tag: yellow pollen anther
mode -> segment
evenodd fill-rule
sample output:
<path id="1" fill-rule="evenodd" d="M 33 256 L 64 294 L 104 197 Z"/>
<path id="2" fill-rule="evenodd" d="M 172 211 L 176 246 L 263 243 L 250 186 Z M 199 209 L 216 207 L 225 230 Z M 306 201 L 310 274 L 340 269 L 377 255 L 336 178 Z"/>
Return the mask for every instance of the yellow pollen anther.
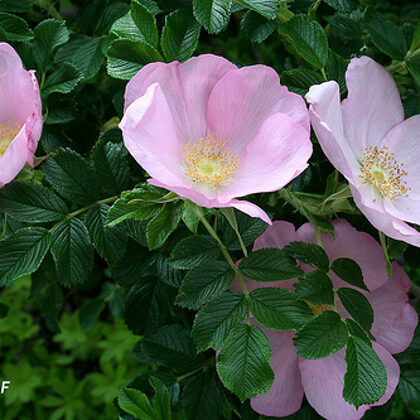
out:
<path id="1" fill-rule="evenodd" d="M 11 143 L 19 132 L 22 126 L 15 121 L 11 120 L 4 124 L 0 124 L 0 157 L 2 157 Z"/>
<path id="2" fill-rule="evenodd" d="M 368 146 L 365 150 L 361 163 L 361 174 L 358 176 L 363 179 L 363 183 L 367 183 L 374 184 L 383 198 L 387 198 L 394 200 L 400 197 L 407 197 L 411 188 L 407 188 L 405 178 L 409 174 L 403 168 L 404 164 L 397 161 L 394 156 L 394 153 L 390 153 L 388 146 L 383 146 L 379 148 L 376 146 Z"/>
<path id="3" fill-rule="evenodd" d="M 233 153 L 227 145 L 228 143 L 219 139 L 214 139 L 212 135 L 205 138 L 200 138 L 198 143 L 187 142 L 183 150 L 184 157 L 182 164 L 185 170 L 185 175 L 189 176 L 194 183 L 204 183 L 209 185 L 216 190 L 223 184 L 227 184 L 232 183 L 232 179 L 234 175 L 235 170 L 239 168 L 239 157 Z"/>

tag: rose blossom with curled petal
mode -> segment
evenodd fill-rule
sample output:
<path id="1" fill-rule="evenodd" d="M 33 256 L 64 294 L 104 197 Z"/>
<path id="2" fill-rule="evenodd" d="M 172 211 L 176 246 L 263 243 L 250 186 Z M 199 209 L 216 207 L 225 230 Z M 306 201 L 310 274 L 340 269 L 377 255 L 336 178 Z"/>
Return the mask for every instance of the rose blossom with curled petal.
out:
<path id="1" fill-rule="evenodd" d="M 20 58 L 13 48 L 8 43 L 0 43 L 0 152 L 0 188 L 13 180 L 27 162 L 33 167 L 33 158 L 42 131 L 42 107 L 38 84 L 34 70 L 28 71 L 24 69 Z"/>
<path id="2" fill-rule="evenodd" d="M 365 56 L 352 59 L 346 73 L 346 81 L 348 89 L 348 96 L 340 105 L 340 96 L 338 83 L 331 81 L 311 87 L 306 97 L 310 105 L 311 122 L 323 151 L 335 167 L 347 178 L 355 201 L 358 207 L 375 227 L 390 237 L 420 247 L 420 232 L 405 222 L 420 224 L 420 114 L 404 120 L 404 110 L 396 84 L 388 71 L 370 58 Z"/>
<path id="3" fill-rule="evenodd" d="M 375 351 L 384 364 L 387 374 L 387 386 L 385 394 L 375 405 L 385 404 L 393 394 L 399 381 L 399 365 L 391 355 L 406 350 L 412 340 L 418 321 L 417 313 L 408 302 L 408 292 L 410 288 L 410 279 L 398 263 L 393 262 L 393 279 L 388 278 L 382 248 L 370 234 L 357 231 L 344 219 L 332 221 L 335 231 L 335 240 L 331 235 L 322 234 L 323 245 L 330 261 L 343 257 L 350 258 L 357 262 L 361 268 L 368 292 L 344 282 L 331 271 L 330 275 L 335 289 L 342 287 L 354 288 L 367 297 L 374 311 L 374 321 L 371 331 L 377 342 L 372 343 Z M 346 402 L 342 396 L 346 366 L 344 348 L 325 358 L 317 360 L 303 359 L 297 355 L 293 342 L 294 331 L 278 331 L 261 327 L 272 345 L 272 355 L 270 363 L 275 375 L 274 383 L 269 391 L 251 400 L 251 405 L 255 411 L 264 415 L 281 417 L 289 415 L 299 410 L 304 394 L 312 407 L 322 416 L 331 420 L 359 420 L 372 405 L 363 405 L 358 409 Z M 290 222 L 275 221 L 254 244 L 254 250 L 264 248 L 282 248 L 290 242 L 297 241 L 316 243 L 316 237 L 312 226 L 308 223 L 296 230 Z M 261 287 L 279 287 L 294 290 L 295 280 L 262 283 L 245 280 L 248 291 Z M 351 318 L 341 303 L 336 296 L 336 309 L 342 317 Z M 326 310 L 328 305 L 310 305 L 315 314 Z M 232 289 L 241 290 L 239 283 L 235 280 Z M 312 270 L 307 266 L 302 266 L 305 272 Z M 259 325 L 253 318 L 253 325 Z"/>
<path id="4" fill-rule="evenodd" d="M 252 203 L 236 199 L 253 193 L 274 191 L 280 189 L 305 169 L 312 150 L 309 128 L 309 117 L 303 99 L 280 84 L 277 73 L 267 66 L 259 65 L 240 68 L 223 58 L 213 55 L 202 55 L 190 59 L 183 63 L 152 63 L 143 67 L 127 85 L 125 96 L 125 110 L 120 126 L 127 149 L 152 178 L 148 181 L 153 185 L 165 188 L 204 207 L 234 207 L 254 217 L 259 217 L 270 224 L 270 220 L 263 210 Z"/>

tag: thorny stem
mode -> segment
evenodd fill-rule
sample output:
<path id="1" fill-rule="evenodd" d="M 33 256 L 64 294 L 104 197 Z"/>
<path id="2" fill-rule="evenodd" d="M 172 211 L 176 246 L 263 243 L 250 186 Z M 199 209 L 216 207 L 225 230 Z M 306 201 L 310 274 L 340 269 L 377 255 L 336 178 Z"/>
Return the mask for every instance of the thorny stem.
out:
<path id="1" fill-rule="evenodd" d="M 232 259 L 227 249 L 216 232 L 204 216 L 199 207 L 193 207 L 194 212 L 196 213 L 202 223 L 209 233 L 217 242 L 225 258 L 228 263 L 232 268 L 237 276 L 246 297 L 247 298 L 249 297 L 249 293 L 244 281 L 242 274 Z"/>

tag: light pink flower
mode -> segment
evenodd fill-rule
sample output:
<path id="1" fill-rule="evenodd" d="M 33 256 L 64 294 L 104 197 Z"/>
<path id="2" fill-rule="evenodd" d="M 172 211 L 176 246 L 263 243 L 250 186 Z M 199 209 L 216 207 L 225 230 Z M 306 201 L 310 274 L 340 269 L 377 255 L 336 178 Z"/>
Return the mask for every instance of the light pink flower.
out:
<path id="1" fill-rule="evenodd" d="M 392 280 L 387 277 L 382 248 L 369 234 L 355 230 L 345 219 L 332 221 L 335 229 L 335 240 L 331 235 L 322 234 L 323 244 L 331 262 L 337 258 L 344 257 L 354 259 L 362 269 L 365 284 L 371 292 L 366 292 L 342 281 L 335 274 L 331 273 L 334 288 L 345 287 L 352 287 L 365 295 L 372 305 L 375 317 L 371 332 L 377 341 L 372 344 L 374 349 L 384 364 L 387 372 L 388 382 L 385 394 L 375 405 L 385 404 L 393 394 L 399 381 L 399 366 L 391 354 L 400 352 L 407 348 L 412 340 L 418 320 L 417 313 L 408 302 L 407 294 L 410 288 L 410 281 L 404 270 L 394 261 Z M 342 396 L 345 370 L 344 348 L 324 359 L 314 360 L 303 359 L 297 355 L 293 342 L 294 332 L 262 328 L 272 345 L 272 355 L 270 363 L 275 375 L 273 386 L 268 392 L 251 400 L 251 405 L 255 411 L 264 415 L 281 417 L 289 415 L 299 410 L 304 394 L 312 407 L 323 417 L 333 420 L 359 420 L 371 406 L 365 404 L 358 409 L 346 402 Z M 308 222 L 295 232 L 293 224 L 276 220 L 254 244 L 254 250 L 269 247 L 282 247 L 293 240 L 316 243 L 316 238 L 312 227 Z M 263 284 L 246 280 L 247 288 L 254 289 L 258 287 L 283 287 L 293 290 L 292 281 Z M 336 308 L 342 317 L 350 317 L 339 301 Z"/>
<path id="2" fill-rule="evenodd" d="M 27 162 L 33 167 L 33 158 L 42 131 L 42 107 L 38 84 L 33 70 L 29 71 L 25 70 L 18 55 L 8 43 L 0 43 L 0 90 L 1 94 L 0 103 L 0 188 L 13 180 Z"/>
<path id="3" fill-rule="evenodd" d="M 125 114 L 120 124 L 127 149 L 151 177 L 149 183 L 167 189 L 204 207 L 234 207 L 254 217 L 259 217 L 270 224 L 269 219 L 265 212 L 254 204 L 235 199 L 253 193 L 274 191 L 281 188 L 305 169 L 312 150 L 309 134 L 309 116 L 303 100 L 280 84 L 278 76 L 274 70 L 262 65 L 239 68 L 223 58 L 212 55 L 203 55 L 189 59 L 183 63 L 154 63 L 144 66 L 127 85 L 125 96 Z"/>
<path id="4" fill-rule="evenodd" d="M 333 81 L 311 87 L 306 97 L 310 105 L 311 122 L 324 152 L 333 165 L 347 178 L 356 204 L 372 224 L 378 229 L 394 239 L 401 240 L 416 246 L 420 246 L 420 232 L 404 222 L 420 224 L 420 162 L 418 148 L 420 141 L 420 115 L 404 120 L 404 112 L 397 86 L 388 71 L 371 59 L 366 56 L 352 59 L 346 73 L 348 97 L 340 104 L 339 85 Z"/>

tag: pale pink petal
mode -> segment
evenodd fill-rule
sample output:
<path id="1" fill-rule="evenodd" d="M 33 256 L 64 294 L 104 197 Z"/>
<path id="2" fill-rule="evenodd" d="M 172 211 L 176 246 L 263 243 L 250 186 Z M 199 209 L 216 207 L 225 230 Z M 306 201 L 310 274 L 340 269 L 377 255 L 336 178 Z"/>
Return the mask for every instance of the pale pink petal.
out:
<path id="1" fill-rule="evenodd" d="M 122 130 L 125 145 L 136 161 L 154 178 L 170 187 L 176 186 L 185 187 L 183 169 L 181 164 L 182 158 L 182 145 L 178 138 L 172 114 L 163 92 L 159 85 L 155 83 L 149 87 L 144 95 L 133 102 L 127 109 L 119 126 Z"/>
<path id="2" fill-rule="evenodd" d="M 403 269 L 398 263 L 394 262 L 392 266 L 392 278 L 387 281 L 385 285 L 371 293 L 367 296 L 374 310 L 374 321 L 372 329 L 372 333 L 378 343 L 385 347 L 391 353 L 398 353 L 404 351 L 412 341 L 418 321 L 418 317 L 416 312 L 412 306 L 408 303 L 408 292 L 410 283 L 410 279 Z"/>
<path id="3" fill-rule="evenodd" d="M 408 197 L 399 197 L 395 200 L 383 199 L 386 212 L 397 218 L 413 223 L 420 224 L 420 160 L 418 157 L 418 149 L 420 142 L 420 115 L 416 115 L 396 125 L 389 131 L 381 142 L 381 146 L 389 147 L 389 151 L 394 153 L 395 159 L 402 165 L 402 169 L 407 170 L 407 175 L 402 178 L 406 183 Z"/>
<path id="4" fill-rule="evenodd" d="M 265 248 L 277 248 L 281 249 L 287 244 L 296 240 L 296 232 L 293 224 L 285 221 L 274 221 L 271 226 L 268 226 L 264 233 L 254 242 L 253 251 Z M 290 280 L 270 282 L 257 282 L 246 279 L 245 282 L 249 291 L 259 288 L 266 287 L 274 287 L 285 288 L 291 290 L 295 289 L 293 285 L 299 279 L 295 278 Z M 241 290 L 240 284 L 235 279 L 235 290 Z"/>
<path id="5" fill-rule="evenodd" d="M 246 201 L 233 199 L 229 202 L 225 203 L 219 201 L 219 207 L 233 207 L 249 215 L 249 216 L 259 218 L 265 222 L 270 225 L 272 224 L 271 220 L 264 210 L 263 210 L 258 206 L 253 203 Z"/>
<path id="6" fill-rule="evenodd" d="M 31 70 L 29 73 L 32 81 L 34 94 L 34 102 L 32 112 L 25 124 L 25 128 L 28 139 L 28 147 L 32 153 L 28 162 L 33 167 L 33 154 L 36 151 L 40 137 L 41 137 L 43 120 L 41 98 L 39 90 L 38 82 L 35 75 L 35 71 Z"/>
<path id="7" fill-rule="evenodd" d="M 269 67 L 261 65 L 255 65 L 231 71 L 225 74 L 215 86 L 210 95 L 208 105 L 208 120 L 209 134 L 228 142 L 230 146 L 236 154 L 240 155 L 247 145 L 257 134 L 263 122 L 270 116 L 277 112 L 286 113 L 309 134 L 309 127 L 307 111 L 303 99 L 289 92 L 286 87 L 281 86 L 277 73 Z"/>
<path id="8" fill-rule="evenodd" d="M 358 263 L 362 270 L 364 281 L 370 291 L 376 290 L 387 282 L 388 277 L 386 271 L 386 265 L 382 248 L 374 238 L 365 232 L 357 231 L 349 222 L 344 219 L 337 219 L 332 222 L 334 229 L 334 237 L 327 233 L 322 233 L 321 236 L 324 248 L 329 258 L 331 263 L 338 258 L 348 258 L 352 259 Z M 298 229 L 296 234 L 297 240 L 307 242 L 317 243 L 313 227 L 310 223 L 306 223 Z M 348 283 L 343 282 L 332 272 L 330 272 L 335 287 L 349 287 Z"/>
<path id="9" fill-rule="evenodd" d="M 168 63 L 152 63 L 145 66 L 131 79 L 126 88 L 125 99 L 125 109 L 138 98 L 144 95 L 148 87 L 155 82 L 159 83 L 166 98 L 173 116 L 180 141 L 184 143 L 190 140 L 194 143 L 198 141 L 200 137 L 206 136 L 207 120 L 207 104 L 210 93 L 217 82 L 226 72 L 238 68 L 222 57 L 208 54 L 192 58 L 183 63 L 176 62 Z"/>
<path id="10" fill-rule="evenodd" d="M 3 156 L 0 157 L 0 187 L 1 187 L 13 180 L 25 166 L 25 163 L 33 161 L 33 152 L 31 152 L 28 146 L 28 139 L 25 126 L 23 126 L 18 134 L 6 150 Z"/>
<path id="11" fill-rule="evenodd" d="M 350 147 L 345 137 L 343 129 L 342 114 L 340 103 L 340 94 L 338 84 L 334 81 L 330 81 L 321 84 L 312 86 L 306 96 L 307 101 L 311 104 L 309 110 L 312 126 L 316 134 L 323 151 L 332 164 L 350 181 L 354 178 L 354 173 L 358 171 L 360 166 L 356 159 L 355 152 Z"/>
<path id="12" fill-rule="evenodd" d="M 388 236 L 394 239 L 406 242 L 415 246 L 420 247 L 420 232 L 413 228 L 403 221 L 388 214 L 383 211 L 377 210 L 367 206 L 363 203 L 360 192 L 355 188 L 350 185 L 355 203 L 374 227 Z"/>
<path id="13" fill-rule="evenodd" d="M 344 376 L 346 368 L 344 357 L 345 350 L 343 349 L 338 352 L 324 359 L 314 360 L 299 359 L 299 366 L 306 398 L 311 406 L 322 416 L 329 420 L 356 420 L 361 419 L 370 406 L 365 405 L 356 410 L 356 408 L 345 401 L 342 395 L 344 384 Z M 387 387 L 384 396 L 375 405 L 382 405 L 386 403 L 394 393 L 399 380 L 399 368 L 398 364 L 392 356 L 379 344 L 373 342 L 373 347 L 375 351 L 384 364 L 387 372 Z"/>
<path id="14" fill-rule="evenodd" d="M 346 80 L 348 91 L 348 97 L 342 102 L 343 122 L 345 136 L 355 153 L 361 156 L 367 146 L 378 145 L 387 132 L 396 124 L 400 123 L 404 118 L 404 112 L 397 86 L 390 73 L 383 67 L 368 57 L 364 56 L 359 58 L 352 58 L 346 73 Z"/>
<path id="15" fill-rule="evenodd" d="M 296 233 L 294 225 L 292 223 L 284 221 L 274 221 L 271 226 L 268 227 L 260 237 L 256 239 L 253 248 L 255 250 L 266 248 L 277 248 L 282 249 L 283 247 L 291 242 L 296 241 Z"/>
<path id="16" fill-rule="evenodd" d="M 175 186 L 166 184 L 155 179 L 149 179 L 148 182 L 153 185 L 170 190 L 182 197 L 189 199 L 201 207 L 216 208 L 233 207 L 251 216 L 260 218 L 267 223 L 271 225 L 271 220 L 265 212 L 261 208 L 254 204 L 246 201 L 238 200 L 234 199 L 229 202 L 223 203 L 217 200 L 217 198 L 209 198 L 198 189 L 181 186 Z"/>
<path id="17" fill-rule="evenodd" d="M 266 393 L 251 399 L 251 406 L 257 412 L 264 415 L 280 417 L 287 416 L 299 410 L 303 397 L 303 389 L 298 364 L 298 359 L 294 345 L 292 340 L 294 335 L 294 331 L 276 331 L 260 327 L 270 341 L 272 348 L 272 356 L 270 360 L 270 364 L 274 372 L 275 376 L 274 382 L 270 390 Z"/>
<path id="18" fill-rule="evenodd" d="M 302 172 L 308 165 L 307 161 L 312 153 L 312 144 L 309 138 L 309 133 L 285 114 L 276 113 L 269 117 L 262 125 L 259 131 L 247 146 L 240 158 L 240 166 L 233 175 L 232 183 L 223 187 L 218 195 L 220 201 L 229 201 L 233 198 L 259 192 L 269 192 L 279 190 Z"/>
<path id="19" fill-rule="evenodd" d="M 39 92 L 37 89 L 37 83 L 34 79 L 33 72 L 31 73 L 24 69 L 20 58 L 13 48 L 8 43 L 0 43 L 0 91 L 1 95 L 0 106 L 0 123 L 5 123 L 11 120 L 16 122 L 23 126 L 34 111 L 35 106 L 39 108 L 40 104 Z"/>

